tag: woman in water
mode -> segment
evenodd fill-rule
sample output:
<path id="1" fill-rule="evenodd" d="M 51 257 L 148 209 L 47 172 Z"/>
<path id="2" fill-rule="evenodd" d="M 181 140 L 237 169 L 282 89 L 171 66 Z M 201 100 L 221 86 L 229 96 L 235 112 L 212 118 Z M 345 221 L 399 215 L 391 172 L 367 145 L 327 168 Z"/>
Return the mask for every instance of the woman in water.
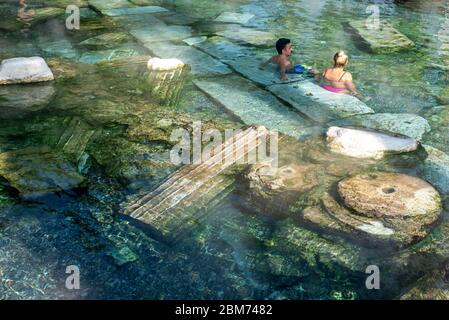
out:
<path id="1" fill-rule="evenodd" d="M 350 94 L 358 97 L 362 97 L 353 83 L 352 74 L 344 70 L 348 63 L 349 59 L 347 55 L 342 51 L 338 51 L 334 56 L 333 60 L 334 66 L 324 71 L 322 75 L 323 79 L 323 83 L 322 87 L 327 90 L 335 93 Z"/>

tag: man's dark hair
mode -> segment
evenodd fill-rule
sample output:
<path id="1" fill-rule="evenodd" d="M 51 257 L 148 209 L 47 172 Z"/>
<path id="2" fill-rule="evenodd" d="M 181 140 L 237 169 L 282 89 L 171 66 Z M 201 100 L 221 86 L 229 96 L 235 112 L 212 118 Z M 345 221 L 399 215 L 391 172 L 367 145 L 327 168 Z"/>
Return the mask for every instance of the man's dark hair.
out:
<path id="1" fill-rule="evenodd" d="M 283 49 L 290 43 L 291 43 L 291 41 L 290 39 L 282 38 L 276 42 L 276 48 L 278 53 L 281 54 L 282 54 Z"/>

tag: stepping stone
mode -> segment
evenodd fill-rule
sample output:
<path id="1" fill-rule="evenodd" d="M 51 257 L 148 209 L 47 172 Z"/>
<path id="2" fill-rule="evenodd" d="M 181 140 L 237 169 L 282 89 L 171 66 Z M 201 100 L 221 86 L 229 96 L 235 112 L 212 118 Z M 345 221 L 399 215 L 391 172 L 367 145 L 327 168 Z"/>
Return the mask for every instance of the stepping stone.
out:
<path id="1" fill-rule="evenodd" d="M 25 17 L 18 16 L 17 20 L 24 24 L 25 25 L 34 25 L 62 15 L 65 13 L 65 10 L 61 8 L 49 7 L 44 7 L 46 8 L 41 8 L 27 9 L 26 14 L 28 15 Z"/>
<path id="2" fill-rule="evenodd" d="M 153 15 L 149 14 L 141 15 L 119 16 L 112 18 L 114 19 L 107 18 L 106 21 L 110 21 L 112 20 L 118 25 L 130 32 L 133 30 L 141 30 L 141 36 L 144 37 L 145 33 L 147 33 L 158 26 L 159 30 L 162 28 L 167 27 L 166 23 Z"/>
<path id="3" fill-rule="evenodd" d="M 263 137 L 269 136 L 269 131 L 262 127 L 257 128 L 251 128 L 239 133 L 223 143 L 216 154 L 209 159 L 198 165 L 186 165 L 174 173 L 154 191 L 131 203 L 124 208 L 123 212 L 133 218 L 149 226 L 163 240 L 172 243 L 187 231 L 191 229 L 201 221 L 207 213 L 207 208 L 212 207 L 232 190 L 234 181 L 234 175 L 225 175 L 224 171 L 240 160 L 260 145 Z"/>
<path id="4" fill-rule="evenodd" d="M 45 61 L 45 60 L 40 57 L 32 57 L 28 58 L 15 58 L 3 60 L 0 66 L 0 85 L 5 84 L 9 84 L 28 83 L 48 81 L 54 80 L 54 76 Z"/>
<path id="5" fill-rule="evenodd" d="M 128 34 L 124 32 L 114 32 L 112 33 L 105 33 L 85 40 L 79 43 L 80 45 L 90 47 L 99 47 L 112 48 L 117 46 L 117 44 L 120 44 L 127 41 L 127 40 L 132 39 L 129 34 Z"/>
<path id="6" fill-rule="evenodd" d="M 381 159 L 387 154 L 411 152 L 416 150 L 418 146 L 417 141 L 411 138 L 405 137 L 397 137 L 373 131 L 334 127 L 330 127 L 327 133 L 327 139 L 330 149 L 334 152 L 348 156 L 358 158 L 370 158 Z"/>
<path id="7" fill-rule="evenodd" d="M 305 80 L 310 77 L 300 74 L 287 74 L 288 79 L 284 81 L 280 79 L 280 73 L 278 68 L 275 64 L 270 64 L 262 69 L 260 66 L 260 64 L 268 60 L 268 57 L 247 56 L 249 57 L 243 57 L 227 62 L 236 72 L 253 81 L 263 86 L 268 86 L 276 84 L 283 84 L 294 83 Z"/>
<path id="8" fill-rule="evenodd" d="M 312 119 L 318 122 L 324 123 L 329 121 L 348 117 L 361 114 L 369 114 L 375 112 L 361 101 L 353 96 L 344 94 L 337 94 L 330 92 L 315 84 L 309 81 L 303 81 L 287 84 L 280 84 L 269 86 L 267 89 L 279 98 L 290 104 L 298 110 Z"/>
<path id="9" fill-rule="evenodd" d="M 336 266 L 343 266 L 344 269 L 359 272 L 363 272 L 366 268 L 368 262 L 361 248 L 352 244 L 340 241 L 336 241 L 320 234 L 309 230 L 288 219 L 281 222 L 274 232 L 272 240 L 272 250 L 281 254 L 286 258 L 294 260 L 300 257 L 307 261 L 311 268 L 316 268 L 317 263 L 335 269 Z"/>
<path id="10" fill-rule="evenodd" d="M 271 163 L 263 162 L 252 165 L 246 172 L 243 178 L 244 183 L 241 190 L 245 190 L 246 206 L 257 210 L 265 215 L 276 218 L 287 218 L 291 213 L 290 207 L 297 202 L 298 196 L 316 187 L 320 184 L 320 176 L 323 170 L 321 166 L 314 164 L 295 164 L 293 163 L 280 167 Z"/>
<path id="11" fill-rule="evenodd" d="M 38 47 L 49 56 L 55 56 L 68 59 L 75 59 L 79 58 L 80 54 L 73 46 L 69 40 L 59 40 L 52 42 L 46 42 L 46 41 L 38 43 Z"/>
<path id="12" fill-rule="evenodd" d="M 241 57 L 252 56 L 256 55 L 255 49 L 251 47 L 243 46 L 235 43 L 223 37 L 218 36 L 208 37 L 207 41 L 195 44 L 193 46 L 224 62 L 228 63 L 236 59 Z M 268 55 L 267 58 L 268 61 Z"/>
<path id="13" fill-rule="evenodd" d="M 130 2 L 126 0 L 89 0 L 89 5 L 98 11 L 102 12 L 106 10 L 116 9 L 119 8 L 123 8 L 136 7 L 135 5 Z"/>
<path id="14" fill-rule="evenodd" d="M 428 154 L 428 156 L 424 162 L 420 167 L 420 175 L 439 189 L 442 193 L 449 194 L 449 155 L 437 149 L 427 145 L 423 145 L 424 149 Z"/>
<path id="15" fill-rule="evenodd" d="M 181 61 L 177 59 L 168 59 L 152 58 L 147 62 L 146 82 L 145 91 L 149 93 L 152 98 L 162 106 L 175 107 L 178 105 L 180 97 L 186 81 L 186 77 L 190 68 Z"/>
<path id="16" fill-rule="evenodd" d="M 219 31 L 215 34 L 234 40 L 239 41 L 250 44 L 256 46 L 270 46 L 270 47 L 274 46 L 277 40 L 276 36 L 273 33 L 261 31 L 255 29 L 242 27 L 238 25 L 229 25 L 227 29 L 223 31 Z"/>
<path id="17" fill-rule="evenodd" d="M 144 45 L 147 48 L 155 55 L 164 59 L 170 59 L 175 58 L 180 60 L 186 64 L 189 64 L 191 68 L 191 73 L 194 75 L 208 76 L 217 75 L 224 75 L 232 72 L 226 65 L 206 54 L 192 47 L 188 46 L 176 45 L 166 42 L 151 42 Z"/>
<path id="18" fill-rule="evenodd" d="M 434 147 L 444 152 L 449 152 L 449 106 L 437 106 L 429 108 L 424 109 L 421 114 L 429 123 L 432 128 L 432 130 L 424 136 L 423 143 Z"/>
<path id="19" fill-rule="evenodd" d="M 81 55 L 79 61 L 83 63 L 90 64 L 94 64 L 107 61 L 111 61 L 124 58 L 140 56 L 142 54 L 138 50 L 138 48 L 135 49 L 127 47 L 122 47 L 124 48 L 119 48 L 107 50 L 93 51 L 87 52 Z"/>
<path id="20" fill-rule="evenodd" d="M 157 24 L 150 27 L 146 27 L 138 29 L 132 30 L 130 32 L 133 36 L 145 45 L 153 42 L 172 41 L 180 41 L 187 38 L 191 37 L 192 33 L 191 27 L 185 26 L 168 26 L 160 24 Z"/>
<path id="21" fill-rule="evenodd" d="M 388 22 L 380 20 L 380 25 L 378 29 L 369 29 L 365 20 L 360 21 L 352 21 L 348 23 L 350 30 L 356 35 L 361 38 L 365 45 L 367 45 L 370 51 L 374 53 L 383 54 L 391 53 L 414 47 L 416 45 L 411 40 L 397 30 Z"/>
<path id="22" fill-rule="evenodd" d="M 104 10 L 101 12 L 105 15 L 113 17 L 117 16 L 132 15 L 150 14 L 155 13 L 162 13 L 169 12 L 168 10 L 162 7 L 156 6 L 147 6 L 145 7 L 121 8 L 116 8 L 108 10 Z"/>
<path id="23" fill-rule="evenodd" d="M 207 36 L 197 36 L 199 37 L 195 37 L 187 38 L 182 41 L 190 46 L 199 44 L 207 40 Z"/>
<path id="24" fill-rule="evenodd" d="M 237 72 L 241 74 L 245 77 L 255 82 L 264 86 L 275 84 L 287 83 L 299 81 L 306 79 L 303 75 L 288 75 L 288 81 L 281 81 L 277 66 L 271 64 L 263 69 L 260 68 L 260 64 L 268 60 L 272 55 L 271 49 L 267 54 L 262 56 L 252 48 L 239 45 L 232 42 L 222 37 L 215 36 L 202 43 L 194 44 L 194 46 L 225 63 L 232 67 Z"/>
<path id="25" fill-rule="evenodd" d="M 128 1 L 136 5 L 141 6 L 160 5 L 165 1 L 163 0 L 128 0 Z"/>
<path id="26" fill-rule="evenodd" d="M 427 273 L 423 276 L 415 283 L 412 286 L 408 286 L 407 291 L 398 298 L 405 301 L 417 300 L 440 301 L 449 300 L 449 285 L 447 279 L 447 267 L 440 267 Z"/>
<path id="27" fill-rule="evenodd" d="M 27 148 L 22 150 L 0 153 L 0 175 L 8 181 L 10 185 L 19 191 L 22 198 L 27 199 L 32 199 L 50 193 L 62 191 L 67 191 L 79 187 L 85 179 L 77 173 L 76 167 L 62 157 L 54 153 L 48 148 Z"/>
<path id="28" fill-rule="evenodd" d="M 393 133 L 400 134 L 410 137 L 418 141 L 422 139 L 423 135 L 431 130 L 429 123 L 422 117 L 412 114 L 402 114 L 381 113 L 375 114 L 361 115 L 331 122 L 329 125 L 334 126 L 358 126 L 370 129 L 385 131 Z"/>
<path id="29" fill-rule="evenodd" d="M 123 68 L 126 70 L 133 70 L 137 69 L 140 72 L 147 64 L 148 60 L 150 60 L 152 56 L 144 55 L 137 55 L 139 56 L 128 57 L 114 60 L 106 61 L 102 61 L 97 63 L 97 66 L 102 67 L 109 68 Z"/>
<path id="30" fill-rule="evenodd" d="M 126 264 L 131 263 L 138 260 L 139 256 L 134 252 L 125 244 L 117 244 L 117 245 L 110 249 L 108 253 L 107 254 L 113 258 L 116 265 L 118 266 L 122 266 Z"/>
<path id="31" fill-rule="evenodd" d="M 249 81 L 238 76 L 229 76 L 203 81 L 195 80 L 194 83 L 197 87 L 211 97 L 221 105 L 241 119 L 244 124 L 251 125 L 262 125 L 272 130 L 278 131 L 296 138 L 300 138 L 305 132 L 308 123 L 297 113 L 284 106 L 281 102 L 268 92 L 259 88 Z"/>
<path id="32" fill-rule="evenodd" d="M 248 21 L 255 17 L 254 16 L 253 14 L 245 13 L 224 12 L 218 16 L 214 21 L 217 22 L 227 23 L 244 24 L 248 23 Z"/>
<path id="33" fill-rule="evenodd" d="M 30 85 L 16 85 L 0 86 L 0 107 L 1 111 L 0 115 L 0 119 L 19 119 L 33 112 L 46 108 L 56 93 L 56 90 L 53 84 L 43 83 L 44 84 Z"/>

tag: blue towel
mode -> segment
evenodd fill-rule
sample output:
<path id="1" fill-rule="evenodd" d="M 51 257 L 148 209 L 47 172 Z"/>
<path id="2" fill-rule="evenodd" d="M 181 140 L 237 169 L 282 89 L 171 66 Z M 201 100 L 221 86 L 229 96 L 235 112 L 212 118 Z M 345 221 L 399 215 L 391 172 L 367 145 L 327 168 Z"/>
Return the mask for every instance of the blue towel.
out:
<path id="1" fill-rule="evenodd" d="M 297 65 L 296 65 L 292 68 L 286 71 L 287 74 L 302 74 L 308 71 L 305 67 L 299 64 Z"/>

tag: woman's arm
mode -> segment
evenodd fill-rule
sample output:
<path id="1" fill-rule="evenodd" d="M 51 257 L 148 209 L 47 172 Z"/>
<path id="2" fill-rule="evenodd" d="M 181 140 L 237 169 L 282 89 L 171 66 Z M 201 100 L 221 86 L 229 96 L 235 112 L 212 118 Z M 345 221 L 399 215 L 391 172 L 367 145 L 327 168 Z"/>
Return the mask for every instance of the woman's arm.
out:
<path id="1" fill-rule="evenodd" d="M 353 82 L 352 74 L 348 73 L 345 77 L 345 81 L 344 82 L 345 86 L 351 93 L 353 95 L 358 97 L 362 95 L 358 92 L 358 91 L 354 83 Z"/>

